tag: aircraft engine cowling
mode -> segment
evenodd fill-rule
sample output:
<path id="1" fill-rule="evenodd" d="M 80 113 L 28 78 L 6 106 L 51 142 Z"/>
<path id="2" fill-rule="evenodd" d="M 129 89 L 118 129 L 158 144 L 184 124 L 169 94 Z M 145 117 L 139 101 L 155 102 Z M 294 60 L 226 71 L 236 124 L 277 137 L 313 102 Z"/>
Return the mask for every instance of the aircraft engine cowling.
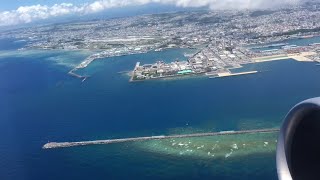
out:
<path id="1" fill-rule="evenodd" d="M 306 100 L 298 104 L 291 109 L 287 115 L 283 123 L 279 134 L 276 154 L 277 168 L 278 176 L 280 180 L 320 180 L 320 97 Z"/>

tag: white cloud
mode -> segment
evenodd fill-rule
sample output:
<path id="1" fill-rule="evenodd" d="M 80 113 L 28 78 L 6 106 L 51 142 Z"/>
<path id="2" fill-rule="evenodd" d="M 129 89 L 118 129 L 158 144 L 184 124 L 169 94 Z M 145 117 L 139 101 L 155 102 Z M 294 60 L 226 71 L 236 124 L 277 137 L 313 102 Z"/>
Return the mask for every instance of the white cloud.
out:
<path id="1" fill-rule="evenodd" d="M 73 14 L 77 15 L 81 15 L 94 13 L 109 9 L 133 5 L 142 5 L 150 3 L 154 3 L 167 4 L 174 5 L 180 7 L 208 7 L 212 9 L 247 9 L 266 8 L 279 7 L 280 5 L 295 4 L 299 2 L 299 0 L 98 0 L 89 4 L 75 5 L 70 3 L 66 3 L 56 4 L 52 6 L 40 5 L 22 6 L 15 10 L 9 11 L 0 12 L 0 26 L 4 26 L 13 25 L 24 23 L 29 23 L 36 20 L 47 19 L 47 18 Z"/>

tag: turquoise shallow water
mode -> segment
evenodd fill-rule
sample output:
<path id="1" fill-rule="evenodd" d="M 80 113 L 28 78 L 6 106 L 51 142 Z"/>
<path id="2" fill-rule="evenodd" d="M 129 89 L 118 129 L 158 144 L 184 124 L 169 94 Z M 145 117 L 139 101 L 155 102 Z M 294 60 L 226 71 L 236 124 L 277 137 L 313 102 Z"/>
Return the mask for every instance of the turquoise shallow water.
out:
<path id="1" fill-rule="evenodd" d="M 284 116 L 293 105 L 304 99 L 319 96 L 320 86 L 319 82 L 320 68 L 313 63 L 305 63 L 289 60 L 247 65 L 242 69 L 264 71 L 257 74 L 244 76 L 210 79 L 203 77 L 175 80 L 165 80 L 128 83 L 129 77 L 118 72 L 132 70 L 137 60 L 146 63 L 161 59 L 169 60 L 183 59 L 184 50 L 175 49 L 166 51 L 112 58 L 97 61 L 81 72 L 93 76 L 83 83 L 66 74 L 74 64 L 86 57 L 88 52 L 36 52 L 17 55 L 14 50 L 0 54 L 0 179 L 143 179 L 266 179 L 276 179 L 275 160 L 275 146 L 276 134 L 261 136 L 246 136 L 210 138 L 197 138 L 181 140 L 174 145 L 169 141 L 152 141 L 137 143 L 132 143 L 50 150 L 42 150 L 41 146 L 48 141 L 72 141 L 179 133 L 279 127 Z M 216 143 L 218 147 L 212 151 Z"/>

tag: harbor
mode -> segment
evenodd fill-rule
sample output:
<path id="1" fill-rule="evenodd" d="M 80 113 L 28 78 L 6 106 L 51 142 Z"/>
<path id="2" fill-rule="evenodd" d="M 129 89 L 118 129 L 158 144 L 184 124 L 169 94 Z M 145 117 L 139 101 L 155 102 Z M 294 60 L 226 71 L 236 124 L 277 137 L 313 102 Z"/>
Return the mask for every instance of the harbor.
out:
<path id="1" fill-rule="evenodd" d="M 42 146 L 44 147 L 41 148 L 45 149 L 64 148 L 78 146 L 98 145 L 107 144 L 113 144 L 117 143 L 134 142 L 139 141 L 158 140 L 165 139 L 180 138 L 201 137 L 213 136 L 230 135 L 248 134 L 267 133 L 272 133 L 277 132 L 280 130 L 278 129 L 257 129 L 255 130 L 250 130 L 230 131 L 222 131 L 218 132 L 200 133 L 189 134 L 173 135 L 167 135 L 153 136 L 139 137 L 127 138 L 115 139 L 99 140 L 89 141 L 69 142 L 50 142 Z"/>
<path id="2" fill-rule="evenodd" d="M 301 62 L 310 62 L 319 61 L 320 48 L 319 43 L 307 43 L 309 42 L 313 42 L 317 40 L 308 40 L 310 39 L 297 40 L 295 44 L 291 42 L 277 43 L 264 45 L 264 44 L 249 48 L 245 46 L 238 45 L 231 40 L 224 40 L 216 39 L 192 56 L 188 56 L 188 59 L 183 61 L 179 60 L 168 63 L 160 60 L 152 64 L 143 64 L 145 65 L 136 64 L 131 74 L 130 82 L 141 81 L 155 79 L 171 78 L 184 76 L 186 77 L 191 76 L 206 75 L 211 78 L 244 75 L 258 73 L 254 71 L 251 72 L 231 73 L 230 70 L 240 68 L 244 65 L 248 64 L 272 61 L 293 59 L 293 60 Z M 272 48 L 270 49 L 264 49 L 266 48 Z M 256 49 L 253 52 L 252 49 Z"/>
<path id="3" fill-rule="evenodd" d="M 173 62 L 167 63 L 161 60 L 156 62 L 152 64 L 136 65 L 133 71 L 131 77 L 130 82 L 136 81 L 140 81 L 152 79 L 156 79 L 178 77 L 185 76 L 200 75 L 219 76 L 219 74 L 229 72 L 229 69 L 241 68 L 241 65 L 251 63 L 254 61 L 247 55 L 246 50 L 241 47 L 236 45 L 230 41 L 224 41 L 221 39 L 217 39 L 212 41 L 207 45 L 186 60 L 177 60 Z"/>

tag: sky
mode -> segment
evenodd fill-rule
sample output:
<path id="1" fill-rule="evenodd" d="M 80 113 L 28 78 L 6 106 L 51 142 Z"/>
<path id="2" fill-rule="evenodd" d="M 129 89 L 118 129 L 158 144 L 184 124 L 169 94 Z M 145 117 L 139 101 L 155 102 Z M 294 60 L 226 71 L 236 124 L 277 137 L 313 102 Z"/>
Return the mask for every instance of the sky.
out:
<path id="1" fill-rule="evenodd" d="M 55 4 L 67 3 L 80 4 L 93 2 L 96 0 L 0 0 L 0 11 L 11 10 L 17 9 L 18 7 L 23 6 L 30 6 L 38 4 L 51 6 Z"/>
<path id="2" fill-rule="evenodd" d="M 111 11 L 114 9 L 118 9 L 132 7 L 138 8 L 141 6 L 145 6 L 149 4 L 156 4 L 159 6 L 174 6 L 180 8 L 208 8 L 213 10 L 236 9 L 260 9 L 271 8 L 290 5 L 295 5 L 302 1 L 300 0 L 0 0 L 0 26 L 10 26 L 30 23 L 42 20 L 48 20 L 54 18 L 60 18 L 73 16 L 77 16 L 81 17 L 98 13 Z"/>

